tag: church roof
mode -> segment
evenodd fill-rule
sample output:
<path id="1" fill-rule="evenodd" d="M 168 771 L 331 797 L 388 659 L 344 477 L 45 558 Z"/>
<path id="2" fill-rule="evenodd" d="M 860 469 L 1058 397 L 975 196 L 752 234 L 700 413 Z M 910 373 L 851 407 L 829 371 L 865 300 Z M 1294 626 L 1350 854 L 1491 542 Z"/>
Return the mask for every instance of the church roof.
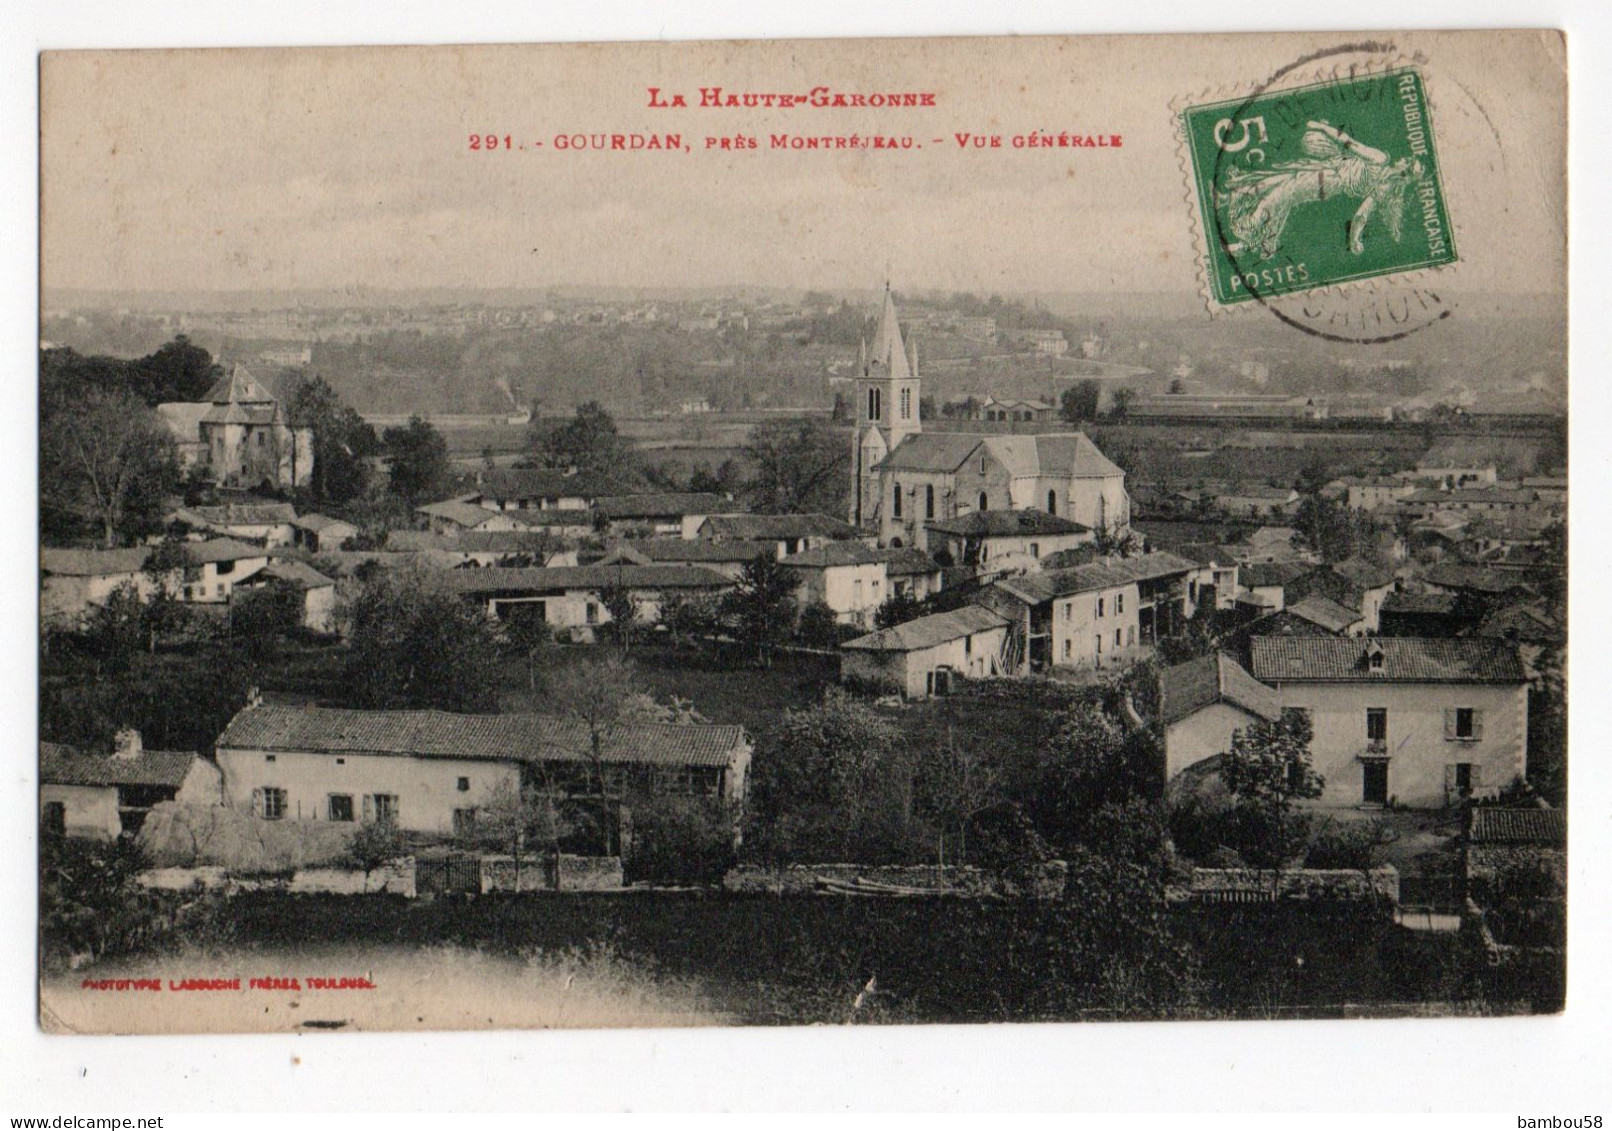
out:
<path id="1" fill-rule="evenodd" d="M 936 432 L 910 435 L 874 469 L 881 471 L 956 471 L 982 444 L 1014 477 L 1099 478 L 1124 475 L 1123 471 L 1109 460 L 1085 434 L 1077 432 L 1011 436 Z"/>
<path id="2" fill-rule="evenodd" d="M 962 466 L 985 437 L 978 435 L 959 433 L 917 433 L 908 436 L 883 460 L 873 469 L 880 471 L 932 471 L 951 472 Z"/>
<path id="3" fill-rule="evenodd" d="M 1122 475 L 1122 470 L 1110 461 L 1083 432 L 1011 436 L 993 436 L 986 440 L 987 446 L 1015 477 L 1043 476 L 1061 478 L 1104 477 Z"/>
<path id="4" fill-rule="evenodd" d="M 228 375 L 216 382 L 205 398 L 216 405 L 231 404 L 251 404 L 272 405 L 276 400 L 244 365 L 234 364 Z"/>

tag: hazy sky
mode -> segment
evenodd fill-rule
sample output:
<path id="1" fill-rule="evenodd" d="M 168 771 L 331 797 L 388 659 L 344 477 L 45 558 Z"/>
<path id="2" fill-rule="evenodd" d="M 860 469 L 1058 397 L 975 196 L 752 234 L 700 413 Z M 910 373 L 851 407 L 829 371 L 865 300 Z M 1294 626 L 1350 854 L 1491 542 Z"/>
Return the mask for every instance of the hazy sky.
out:
<path id="1" fill-rule="evenodd" d="M 872 286 L 890 263 L 895 286 L 1001 290 L 1180 291 L 1197 288 L 1185 186 L 1172 129 L 1171 102 L 1262 79 L 1301 55 L 1367 35 L 903 41 L 56 54 L 43 65 L 43 274 L 47 287 L 177 290 L 365 286 L 725 285 Z M 1559 43 L 1551 36 L 1426 33 L 1391 37 L 1401 53 L 1420 52 L 1462 262 L 1449 286 L 1475 290 L 1550 291 L 1563 288 L 1565 91 Z M 701 85 L 736 91 L 804 91 L 819 84 L 840 91 L 932 91 L 934 109 L 649 109 L 647 87 L 696 98 Z M 782 152 L 767 148 L 771 133 L 912 135 L 923 148 L 907 152 Z M 556 133 L 681 133 L 692 153 L 557 152 Z M 1009 137 L 1034 129 L 1123 136 L 1120 149 L 1012 150 Z M 707 152 L 705 138 L 739 133 L 760 139 L 759 151 Z M 471 152 L 470 134 L 510 135 L 525 151 Z M 1003 149 L 960 150 L 951 137 L 960 132 L 1003 134 Z"/>

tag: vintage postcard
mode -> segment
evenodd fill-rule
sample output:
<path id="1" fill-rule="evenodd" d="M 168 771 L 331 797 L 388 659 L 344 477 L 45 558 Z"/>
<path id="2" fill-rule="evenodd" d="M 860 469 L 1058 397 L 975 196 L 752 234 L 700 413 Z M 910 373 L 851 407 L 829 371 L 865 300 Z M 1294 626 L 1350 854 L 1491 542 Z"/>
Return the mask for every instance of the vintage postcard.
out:
<path id="1" fill-rule="evenodd" d="M 41 59 L 39 1015 L 52 1034 L 1507 1015 L 1562 1010 L 1565 990 L 1567 502 L 1566 47 L 1559 31 L 1505 31 L 48 52 Z"/>

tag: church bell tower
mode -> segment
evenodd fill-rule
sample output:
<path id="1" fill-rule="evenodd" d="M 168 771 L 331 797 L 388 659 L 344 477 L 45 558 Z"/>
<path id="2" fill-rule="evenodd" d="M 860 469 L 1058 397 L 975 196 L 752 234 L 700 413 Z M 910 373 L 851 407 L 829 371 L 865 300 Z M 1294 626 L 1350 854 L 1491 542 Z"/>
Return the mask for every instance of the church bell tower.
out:
<path id="1" fill-rule="evenodd" d="M 921 432 L 920 391 L 916 346 L 904 344 L 892 295 L 887 280 L 880 320 L 871 348 L 863 341 L 854 397 L 853 474 L 850 521 L 857 526 L 877 526 L 883 509 L 882 477 L 872 470 L 908 436 Z"/>

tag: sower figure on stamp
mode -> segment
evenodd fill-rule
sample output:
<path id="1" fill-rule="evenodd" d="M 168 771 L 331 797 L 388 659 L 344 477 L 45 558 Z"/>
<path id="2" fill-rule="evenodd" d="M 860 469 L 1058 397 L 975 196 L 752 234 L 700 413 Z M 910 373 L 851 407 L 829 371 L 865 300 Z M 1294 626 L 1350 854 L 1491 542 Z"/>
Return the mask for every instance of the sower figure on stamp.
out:
<path id="1" fill-rule="evenodd" d="M 1423 176 L 1422 163 L 1409 157 L 1391 162 L 1387 153 L 1361 142 L 1325 121 L 1308 121 L 1300 144 L 1308 158 L 1254 171 L 1232 168 L 1227 174 L 1221 199 L 1235 242 L 1226 246 L 1231 255 L 1253 252 L 1263 261 L 1277 254 L 1286 225 L 1294 207 L 1340 195 L 1362 202 L 1347 226 L 1348 244 L 1351 254 L 1363 254 L 1365 228 L 1380 206 L 1383 221 L 1395 243 L 1401 240 L 1405 190 Z"/>

